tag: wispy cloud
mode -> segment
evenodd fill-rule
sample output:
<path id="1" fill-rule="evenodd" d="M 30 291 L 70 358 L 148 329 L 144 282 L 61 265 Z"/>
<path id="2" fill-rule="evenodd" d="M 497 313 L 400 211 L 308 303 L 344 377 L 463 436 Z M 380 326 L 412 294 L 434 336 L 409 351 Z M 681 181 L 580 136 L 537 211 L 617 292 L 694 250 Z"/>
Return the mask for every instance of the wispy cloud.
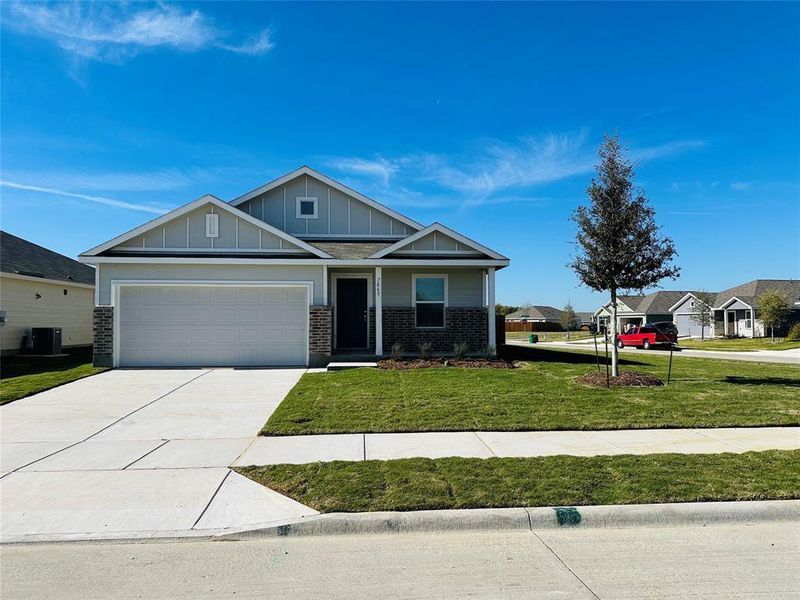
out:
<path id="1" fill-rule="evenodd" d="M 449 200 L 450 204 L 466 206 L 515 202 L 539 202 L 548 200 L 533 193 L 529 195 L 525 193 L 541 186 L 592 172 L 597 161 L 595 148 L 590 144 L 587 130 L 573 132 L 521 137 L 511 141 L 491 139 L 474 142 L 472 151 L 456 155 L 428 153 L 412 153 L 397 157 L 329 157 L 323 160 L 328 167 L 341 173 L 356 178 L 362 186 L 370 186 L 383 196 L 397 186 L 414 189 L 427 185 Z M 705 147 L 706 143 L 699 140 L 677 140 L 657 145 L 631 148 L 629 155 L 635 163 L 639 163 L 677 155 Z"/>
<path id="2" fill-rule="evenodd" d="M 170 168 L 151 171 L 125 171 L 119 172 L 20 170 L 5 170 L 4 175 L 8 180 L 23 181 L 35 181 L 37 185 L 50 188 L 77 190 L 84 192 L 146 192 L 173 191 L 191 188 L 200 184 L 215 184 L 221 181 L 252 174 L 253 168 L 225 167 L 214 167 L 208 168 L 199 167 L 190 169 Z"/>
<path id="3" fill-rule="evenodd" d="M 152 213 L 157 214 L 165 214 L 167 210 L 160 207 L 144 204 L 133 203 L 110 198 L 90 195 L 52 188 L 32 185 L 4 180 L 0 180 L 0 186 L 16 189 L 42 193 L 72 198 L 113 207 Z"/>
<path id="4" fill-rule="evenodd" d="M 751 183 L 737 181 L 730 184 L 730 188 L 735 191 L 745 191 L 751 189 Z"/>
<path id="5" fill-rule="evenodd" d="M 214 48 L 241 54 L 254 55 L 269 52 L 274 46 L 271 29 L 261 30 L 243 42 L 236 42 L 237 35 L 216 25 L 212 19 L 198 9 L 186 10 L 178 5 L 160 3 L 156 4 L 81 2 L 35 3 L 16 2 L 8 6 L 10 18 L 5 21 L 11 27 L 52 41 L 65 51 L 80 58 L 110 62 L 121 62 L 146 49 L 162 47 L 185 52 L 194 52 Z"/>

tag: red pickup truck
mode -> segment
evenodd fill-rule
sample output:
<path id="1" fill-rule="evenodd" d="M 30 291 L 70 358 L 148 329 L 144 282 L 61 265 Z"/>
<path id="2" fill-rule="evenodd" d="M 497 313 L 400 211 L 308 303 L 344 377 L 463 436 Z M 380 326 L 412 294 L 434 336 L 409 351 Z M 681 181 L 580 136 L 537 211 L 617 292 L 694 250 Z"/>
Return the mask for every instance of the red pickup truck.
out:
<path id="1" fill-rule="evenodd" d="M 618 348 L 623 348 L 626 346 L 640 347 L 648 350 L 651 346 L 677 344 L 677 335 L 672 331 L 666 331 L 650 326 L 641 326 L 635 327 L 624 333 L 617 335 L 616 344 Z"/>

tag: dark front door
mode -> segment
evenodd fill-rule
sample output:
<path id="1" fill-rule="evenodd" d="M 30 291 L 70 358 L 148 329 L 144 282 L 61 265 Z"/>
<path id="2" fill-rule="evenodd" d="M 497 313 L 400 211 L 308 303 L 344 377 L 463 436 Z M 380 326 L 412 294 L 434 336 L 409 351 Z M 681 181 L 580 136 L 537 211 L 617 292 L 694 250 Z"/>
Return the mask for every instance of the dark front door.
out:
<path id="1" fill-rule="evenodd" d="M 336 296 L 336 335 L 337 349 L 364 349 L 368 347 L 368 315 L 367 280 L 363 278 L 343 278 L 337 279 Z"/>

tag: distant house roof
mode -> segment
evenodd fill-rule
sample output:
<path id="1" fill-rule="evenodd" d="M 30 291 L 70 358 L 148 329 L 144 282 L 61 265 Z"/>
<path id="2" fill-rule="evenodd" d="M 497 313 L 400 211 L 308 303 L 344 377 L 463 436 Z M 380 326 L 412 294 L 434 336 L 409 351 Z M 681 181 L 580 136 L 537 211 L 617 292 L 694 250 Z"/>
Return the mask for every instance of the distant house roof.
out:
<path id="1" fill-rule="evenodd" d="M 8 273 L 81 284 L 95 285 L 95 269 L 89 266 L 3 231 L 0 231 L 0 271 Z"/>
<path id="2" fill-rule="evenodd" d="M 532 306 L 522 307 L 518 310 L 505 316 L 507 320 L 533 320 L 559 321 L 562 311 L 551 306 Z"/>
<path id="3" fill-rule="evenodd" d="M 646 295 L 624 295 L 618 296 L 618 300 L 630 309 L 633 313 L 650 314 L 668 314 L 671 307 L 691 291 L 657 291 Z"/>
<path id="4" fill-rule="evenodd" d="M 591 312 L 576 312 L 576 315 L 581 322 L 582 323 L 591 323 L 593 319 L 593 313 Z"/>
<path id="5" fill-rule="evenodd" d="M 714 307 L 721 307 L 735 297 L 754 308 L 762 294 L 768 291 L 776 291 L 787 296 L 792 304 L 800 304 L 800 280 L 789 280 L 757 279 L 744 284 L 739 285 L 718 293 L 714 303 Z"/>

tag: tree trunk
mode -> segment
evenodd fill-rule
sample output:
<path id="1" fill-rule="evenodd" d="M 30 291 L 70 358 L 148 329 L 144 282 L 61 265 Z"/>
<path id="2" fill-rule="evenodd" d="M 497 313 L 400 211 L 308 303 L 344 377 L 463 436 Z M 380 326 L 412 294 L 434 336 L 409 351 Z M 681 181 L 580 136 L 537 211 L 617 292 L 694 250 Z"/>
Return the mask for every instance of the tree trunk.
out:
<path id="1" fill-rule="evenodd" d="M 618 358 L 619 352 L 616 341 L 617 331 L 617 308 L 616 304 L 617 298 L 616 293 L 616 289 L 612 288 L 611 290 L 611 333 L 612 351 L 611 374 L 613 378 L 619 376 Z"/>

